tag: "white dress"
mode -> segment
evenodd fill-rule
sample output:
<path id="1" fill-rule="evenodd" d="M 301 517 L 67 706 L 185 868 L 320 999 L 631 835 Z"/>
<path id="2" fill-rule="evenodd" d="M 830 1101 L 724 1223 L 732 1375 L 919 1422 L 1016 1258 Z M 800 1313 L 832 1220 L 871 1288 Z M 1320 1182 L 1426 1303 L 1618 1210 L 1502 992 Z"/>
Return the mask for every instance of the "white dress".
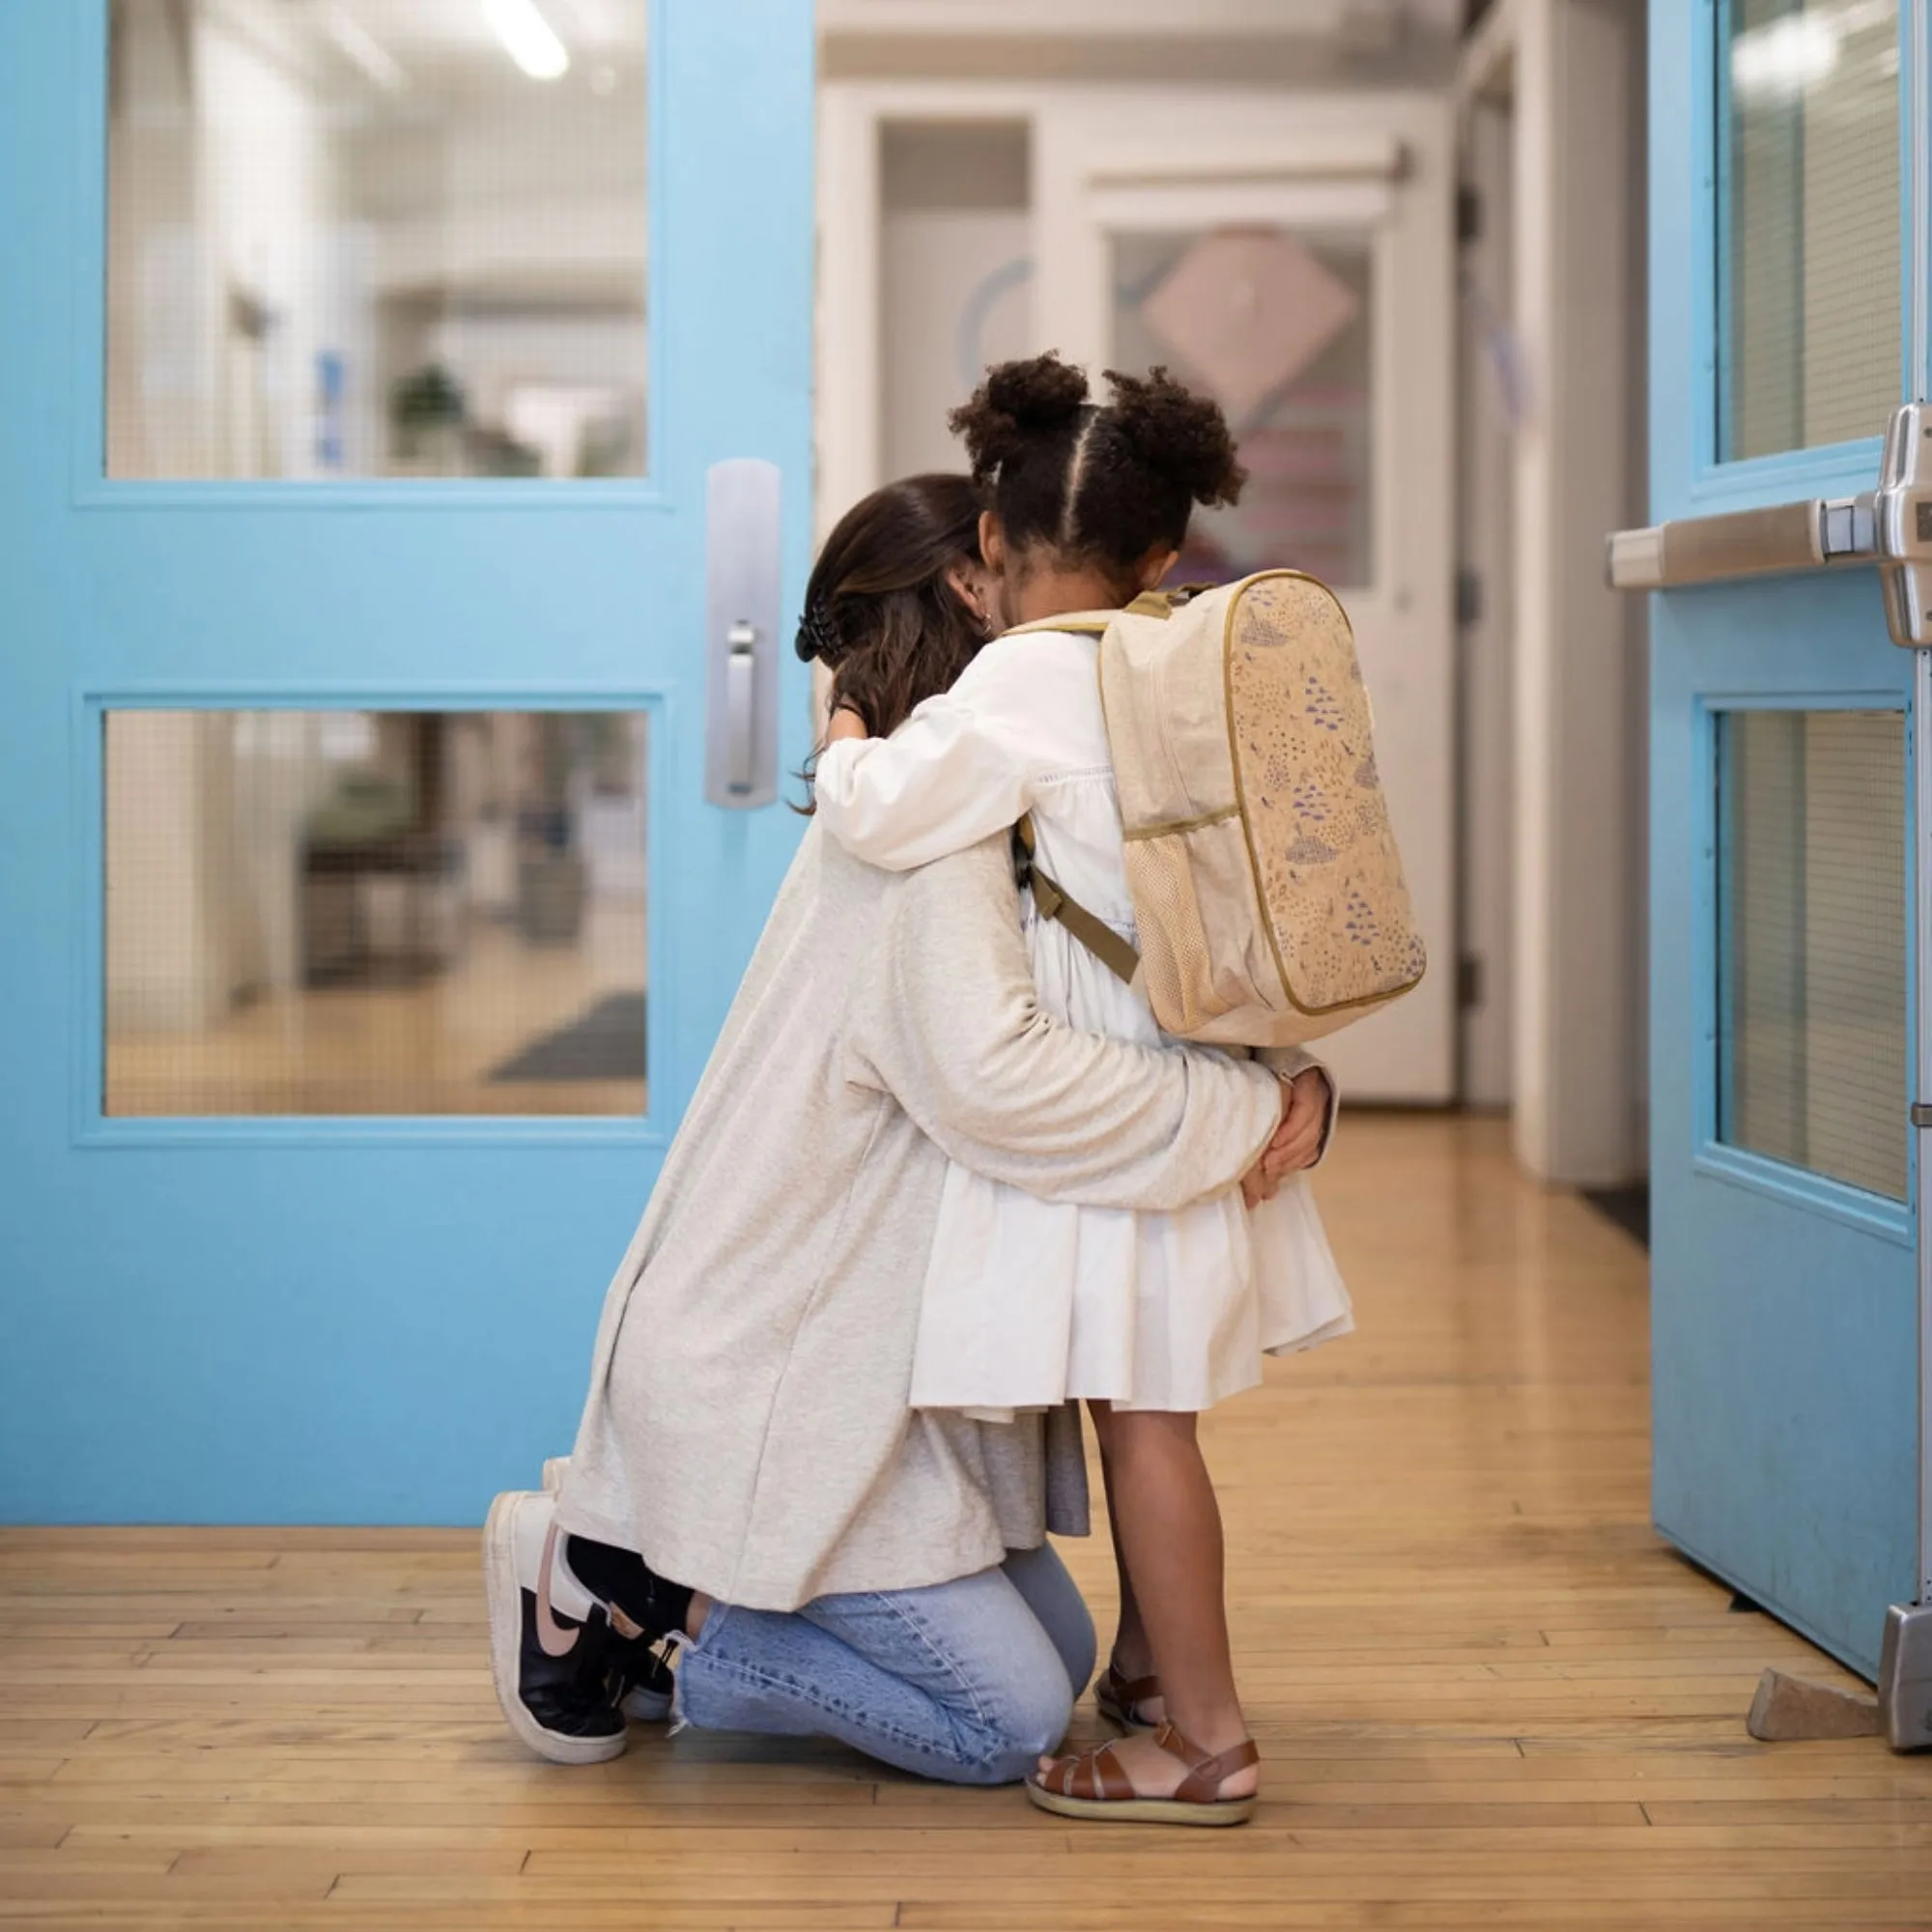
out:
<path id="1" fill-rule="evenodd" d="M 963 1409 L 989 1416 L 1082 1397 L 1140 1409 L 1198 1411 L 1262 1380 L 1262 1356 L 1311 1348 L 1353 1329 L 1350 1302 L 1303 1176 L 1251 1213 L 1236 1187 L 1175 1212 L 1133 1212 L 1044 1201 L 954 1165 L 949 1171 L 923 1294 L 911 1397 L 913 1407 Z M 1131 941 L 1135 938 L 1115 786 L 1097 689 L 1097 640 L 1068 633 L 1034 632 L 990 642 L 949 693 L 926 700 L 890 740 L 844 740 L 828 747 L 816 767 L 816 805 L 828 831 L 857 856 L 888 869 L 907 870 L 988 838 L 1032 812 L 1039 866 L 1074 898 Z M 1143 995 L 1115 977 L 1058 923 L 1039 919 L 1028 905 L 1026 932 L 1040 1003 L 1046 1011 L 1085 1030 L 1153 1045 L 1161 1037 Z"/>

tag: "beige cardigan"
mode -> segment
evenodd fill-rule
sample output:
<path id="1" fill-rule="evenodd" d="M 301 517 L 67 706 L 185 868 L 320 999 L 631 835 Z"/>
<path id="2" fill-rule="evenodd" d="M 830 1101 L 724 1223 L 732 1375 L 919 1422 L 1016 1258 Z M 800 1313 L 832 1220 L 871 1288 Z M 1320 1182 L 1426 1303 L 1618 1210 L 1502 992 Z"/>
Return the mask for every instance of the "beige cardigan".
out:
<path id="1" fill-rule="evenodd" d="M 787 1610 L 820 1594 L 922 1587 L 976 1572 L 1055 1531 L 1086 1530 L 1086 1487 L 1074 1412 L 994 1425 L 906 1407 L 919 1300 L 947 1157 L 1047 1198 L 1147 1209 L 1174 1208 L 1235 1183 L 1267 1142 L 1280 1115 L 1273 1074 L 1204 1050 L 1142 1048 L 1070 1031 L 1037 1009 L 1004 839 L 895 877 L 855 862 L 815 826 L 806 838 L 637 1233 L 607 1295 L 584 1412 L 559 1511 L 568 1530 L 640 1550 L 659 1572 L 734 1605 Z"/>

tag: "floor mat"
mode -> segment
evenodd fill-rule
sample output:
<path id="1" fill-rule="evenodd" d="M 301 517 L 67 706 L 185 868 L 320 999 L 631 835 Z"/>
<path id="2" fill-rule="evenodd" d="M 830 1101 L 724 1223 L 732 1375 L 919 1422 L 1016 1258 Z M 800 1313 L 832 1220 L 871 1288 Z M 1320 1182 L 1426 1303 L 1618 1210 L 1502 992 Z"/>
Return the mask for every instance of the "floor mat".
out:
<path id="1" fill-rule="evenodd" d="M 492 1083 L 582 1080 L 635 1079 L 646 1072 L 646 996 L 642 991 L 608 994 L 574 1021 L 527 1046 L 489 1073 Z"/>

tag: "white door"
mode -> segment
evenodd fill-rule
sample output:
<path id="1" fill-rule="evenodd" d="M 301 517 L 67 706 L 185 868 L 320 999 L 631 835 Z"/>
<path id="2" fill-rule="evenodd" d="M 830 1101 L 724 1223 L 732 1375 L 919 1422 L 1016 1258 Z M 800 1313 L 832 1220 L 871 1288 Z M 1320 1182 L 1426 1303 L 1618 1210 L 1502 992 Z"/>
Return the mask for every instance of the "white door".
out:
<path id="1" fill-rule="evenodd" d="M 1392 1102 L 1440 1103 L 1456 1097 L 1456 823 L 1454 756 L 1453 292 L 1451 122 L 1443 104 L 1414 97 L 1228 96 L 1166 89 L 1103 91 L 1035 123 L 1036 336 L 1093 368 L 1165 364 L 1218 395 L 1236 426 L 1252 478 L 1239 507 L 1204 517 L 1180 576 L 1224 577 L 1278 563 L 1306 568 L 1332 583 L 1348 605 L 1376 710 L 1378 753 L 1434 970 L 1411 998 L 1324 1044 L 1351 1096 Z"/>

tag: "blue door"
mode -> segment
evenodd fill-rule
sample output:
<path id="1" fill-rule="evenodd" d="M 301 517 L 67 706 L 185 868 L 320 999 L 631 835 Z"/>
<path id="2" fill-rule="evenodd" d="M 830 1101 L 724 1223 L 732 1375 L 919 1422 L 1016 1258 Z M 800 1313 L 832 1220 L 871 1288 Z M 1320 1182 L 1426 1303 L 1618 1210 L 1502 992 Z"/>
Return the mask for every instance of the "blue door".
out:
<path id="1" fill-rule="evenodd" d="M 1893 411 L 1925 388 L 1923 197 L 1911 158 L 1923 145 L 1925 50 L 1911 7 L 1827 8 L 1781 0 L 1659 0 L 1652 6 L 1652 530 L 1619 538 L 1612 572 L 1626 584 L 1659 584 L 1652 625 L 1654 1505 L 1659 1529 L 1688 1554 L 1866 1675 L 1875 1674 L 1888 1605 L 1919 1596 L 1918 1205 L 1912 1104 L 1915 657 L 1890 641 L 1872 497 Z"/>
<path id="2" fill-rule="evenodd" d="M 569 1440 L 603 1289 L 645 1200 L 798 837 L 784 781 L 809 749 L 809 687 L 781 639 L 778 584 L 800 582 L 809 532 L 812 17 L 806 0 L 10 0 L 0 11 L 0 1517 L 22 1520 L 466 1521 Z"/>

